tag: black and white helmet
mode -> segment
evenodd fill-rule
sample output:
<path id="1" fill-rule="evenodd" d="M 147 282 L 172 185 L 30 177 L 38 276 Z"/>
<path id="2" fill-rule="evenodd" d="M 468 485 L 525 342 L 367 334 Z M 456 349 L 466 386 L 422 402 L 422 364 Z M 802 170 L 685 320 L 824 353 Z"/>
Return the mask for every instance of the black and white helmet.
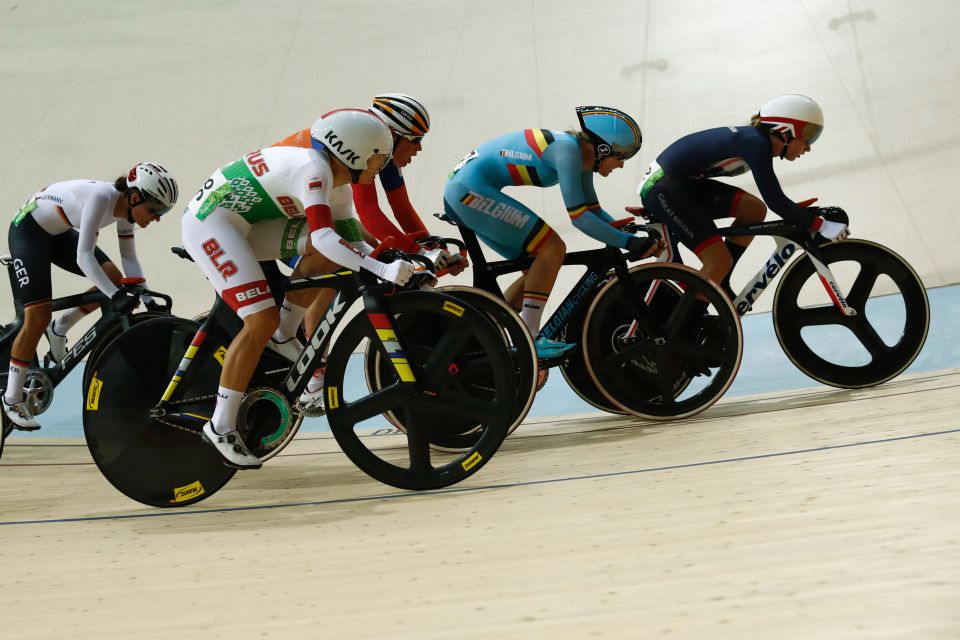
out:
<path id="1" fill-rule="evenodd" d="M 417 142 L 430 130 L 430 120 L 428 112 L 421 102 L 411 96 L 400 93 L 386 93 L 375 96 L 369 110 L 379 116 L 388 125 L 390 129 L 402 136 Z"/>
<path id="2" fill-rule="evenodd" d="M 126 182 L 129 189 L 137 189 L 153 215 L 159 216 L 169 211 L 177 201 L 178 195 L 178 186 L 174 177 L 160 164 L 144 162 L 134 166 L 127 175 Z"/>

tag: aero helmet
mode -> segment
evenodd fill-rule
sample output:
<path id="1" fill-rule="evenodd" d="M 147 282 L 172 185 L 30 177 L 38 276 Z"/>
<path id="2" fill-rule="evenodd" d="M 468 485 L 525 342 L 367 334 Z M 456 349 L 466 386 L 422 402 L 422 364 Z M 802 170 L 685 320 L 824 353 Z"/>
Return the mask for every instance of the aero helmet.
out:
<path id="1" fill-rule="evenodd" d="M 375 96 L 369 110 L 381 118 L 396 133 L 414 142 L 418 142 L 430 130 L 430 120 L 428 112 L 421 102 L 408 95 L 400 93 L 386 93 Z"/>
<path id="2" fill-rule="evenodd" d="M 311 128 L 312 143 L 314 148 L 326 150 L 350 169 L 354 182 L 365 169 L 370 158 L 378 154 L 384 155 L 388 160 L 392 154 L 393 139 L 389 129 L 380 118 L 366 110 L 358 109 L 339 109 L 326 114 L 316 121 Z"/>
<path id="3" fill-rule="evenodd" d="M 132 168 L 127 175 L 126 182 L 128 189 L 137 189 L 152 215 L 160 216 L 169 211 L 177 201 L 178 195 L 178 185 L 173 176 L 161 165 L 154 163 L 139 163 Z"/>
<path id="4" fill-rule="evenodd" d="M 642 142 L 642 136 L 639 126 L 633 118 L 618 109 L 599 106 L 579 106 L 576 110 L 582 130 L 594 144 L 596 156 L 594 167 L 595 172 L 604 157 L 612 155 L 622 160 L 626 160 L 634 156 L 640 149 Z"/>
<path id="5" fill-rule="evenodd" d="M 759 109 L 759 123 L 780 134 L 789 142 L 796 137 L 802 137 L 811 145 L 820 135 L 823 129 L 824 121 L 823 111 L 817 102 L 806 96 L 797 94 L 789 94 L 780 96 L 768 101 Z"/>

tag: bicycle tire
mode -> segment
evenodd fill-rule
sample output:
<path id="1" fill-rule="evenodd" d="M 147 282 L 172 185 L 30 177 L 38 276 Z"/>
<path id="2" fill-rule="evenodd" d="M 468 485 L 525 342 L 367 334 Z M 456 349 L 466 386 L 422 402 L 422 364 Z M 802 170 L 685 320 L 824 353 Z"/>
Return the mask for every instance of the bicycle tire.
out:
<path id="1" fill-rule="evenodd" d="M 204 500 L 215 493 L 230 480 L 236 470 L 225 466 L 219 453 L 200 439 L 203 420 L 198 420 L 195 429 L 171 425 L 150 417 L 149 411 L 160 399 L 199 326 L 195 321 L 170 316 L 145 320 L 117 336 L 102 353 L 89 377 L 90 383 L 84 391 L 83 425 L 88 448 L 101 473 L 117 490 L 134 500 L 154 507 L 182 507 Z M 218 346 L 207 340 L 177 390 L 178 397 L 204 397 L 179 409 L 212 413 L 220 368 L 217 358 L 202 356 Z"/>
<path id="2" fill-rule="evenodd" d="M 515 417 L 506 434 L 511 434 L 522 422 L 529 412 L 536 394 L 538 362 L 533 339 L 519 315 L 502 299 L 486 291 L 469 286 L 453 285 L 437 288 L 432 291 L 452 296 L 466 302 L 486 315 L 499 331 L 502 338 L 510 351 L 513 364 L 516 389 Z M 397 381 L 396 372 L 387 358 L 384 358 L 381 351 L 369 344 L 365 356 L 365 372 L 368 388 L 373 392 Z M 465 418 L 457 428 L 449 421 L 449 433 L 437 434 L 431 443 L 434 448 L 440 451 L 455 452 L 468 450 L 473 444 L 478 424 Z M 401 412 L 388 411 L 384 415 L 393 425 L 403 432 L 405 428 Z"/>
<path id="3" fill-rule="evenodd" d="M 804 374 L 826 385 L 842 388 L 865 388 L 882 384 L 903 372 L 919 355 L 928 334 L 930 318 L 929 300 L 922 282 L 912 267 L 900 256 L 883 245 L 863 240 L 847 240 L 819 247 L 821 255 L 827 266 L 841 262 L 854 262 L 860 266 L 853 284 L 848 290 L 846 302 L 859 313 L 854 316 L 846 316 L 831 302 L 825 305 L 801 306 L 798 299 L 805 282 L 818 275 L 811 259 L 806 254 L 789 264 L 774 295 L 772 317 L 777 337 L 786 355 Z M 816 353 L 802 336 L 804 327 L 830 324 L 844 326 L 854 335 L 870 356 L 869 363 L 854 366 L 833 362 Z M 880 275 L 889 277 L 897 288 L 896 292 L 903 300 L 904 320 L 900 338 L 891 346 L 884 342 L 866 313 L 866 304 Z"/>
<path id="4" fill-rule="evenodd" d="M 365 351 L 365 341 L 381 342 L 368 314 L 356 316 L 344 329 L 333 346 L 327 362 L 325 393 L 328 423 L 343 451 L 363 472 L 390 486 L 411 490 L 438 489 L 462 481 L 481 469 L 498 449 L 514 419 L 516 400 L 511 356 L 498 330 L 484 314 L 456 297 L 430 292 L 403 292 L 390 298 L 390 318 L 405 352 L 393 354 L 399 367 L 406 363 L 417 380 L 414 384 L 395 381 L 376 390 L 347 389 L 343 384 L 351 353 Z M 389 411 L 403 414 L 405 448 L 375 449 L 376 437 L 363 432 L 365 421 Z M 456 434 L 464 413 L 481 424 L 468 450 L 451 454 L 436 467 L 431 443 L 442 437 Z M 490 383 L 481 388 L 470 383 L 474 376 L 486 377 Z"/>
<path id="5" fill-rule="evenodd" d="M 83 372 L 82 389 L 87 389 L 89 382 L 88 374 L 91 370 L 91 364 L 95 364 L 107 346 L 124 330 L 122 324 L 122 319 L 118 317 L 114 322 L 104 329 L 100 335 L 96 336 L 94 345 L 87 357 Z M 170 314 L 162 312 L 152 311 L 143 311 L 145 312 L 130 315 L 130 326 L 134 325 L 153 318 L 170 316 Z"/>
<path id="6" fill-rule="evenodd" d="M 631 415 L 650 420 L 669 420 L 690 417 L 708 408 L 726 392 L 739 370 L 743 349 L 743 338 L 739 317 L 725 293 L 715 284 L 690 267 L 674 264 L 650 263 L 630 268 L 629 276 L 637 292 L 645 298 L 651 286 L 663 286 L 664 282 L 683 294 L 668 314 L 663 311 L 650 315 L 660 335 L 648 336 L 639 331 L 636 336 L 627 336 L 623 330 L 634 320 L 633 304 L 625 287 L 618 279 L 612 280 L 602 288 L 592 303 L 585 319 L 582 338 L 588 372 L 605 397 Z M 699 334 L 690 332 L 689 326 L 699 327 L 700 319 L 686 319 L 697 294 L 707 299 L 717 320 L 717 329 L 710 345 L 701 345 Z M 698 371 L 703 379 L 694 384 L 690 381 Z"/>

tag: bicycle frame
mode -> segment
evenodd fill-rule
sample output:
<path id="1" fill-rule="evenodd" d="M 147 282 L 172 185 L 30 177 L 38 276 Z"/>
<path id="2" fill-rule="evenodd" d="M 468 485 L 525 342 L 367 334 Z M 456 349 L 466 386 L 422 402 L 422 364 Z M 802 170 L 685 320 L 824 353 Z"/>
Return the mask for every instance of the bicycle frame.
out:
<path id="1" fill-rule="evenodd" d="M 846 316 L 855 316 L 858 312 L 847 304 L 846 298 L 830 269 L 822 260 L 813 239 L 808 237 L 806 232 L 789 223 L 780 221 L 772 221 L 748 225 L 719 228 L 719 234 L 723 237 L 752 236 L 772 236 L 776 244 L 774 251 L 734 300 L 734 306 L 741 317 L 750 311 L 755 303 L 778 276 L 789 261 L 797 254 L 805 251 L 813 263 L 823 285 L 834 305 Z M 666 224 L 659 222 L 650 222 L 650 226 L 658 228 L 665 238 L 671 237 L 668 247 L 656 259 L 662 262 L 669 261 L 682 262 Z"/>
<path id="2" fill-rule="evenodd" d="M 627 260 L 621 250 L 611 247 L 596 249 L 579 251 L 566 254 L 562 266 L 582 265 L 588 268 L 551 316 L 542 326 L 540 335 L 552 340 L 557 338 L 568 320 L 575 311 L 581 309 L 591 301 L 590 293 L 598 288 L 609 271 L 613 269 L 620 281 L 631 292 L 630 301 L 641 299 L 639 292 L 633 291 L 634 286 L 627 274 Z M 503 298 L 503 293 L 497 282 L 497 277 L 529 269 L 533 261 L 532 255 L 517 259 L 487 262 L 483 255 L 479 241 L 474 231 L 447 219 L 458 228 L 470 255 L 473 259 L 474 286 Z M 639 306 L 634 306 L 635 315 L 643 321 L 643 329 L 649 337 L 662 338 L 660 329 Z M 647 293 L 645 302 L 649 302 L 652 291 Z"/>
<path id="3" fill-rule="evenodd" d="M 102 316 L 76 343 L 65 355 L 59 364 L 39 363 L 38 369 L 48 376 L 55 387 L 72 371 L 95 346 L 98 337 L 108 327 L 120 321 L 125 331 L 130 325 L 130 314 L 118 314 L 111 308 L 109 299 L 101 291 L 93 291 L 54 299 L 51 306 L 54 312 L 94 303 L 100 303 Z M 24 312 L 22 304 L 14 299 L 14 305 L 16 314 L 15 319 L 0 332 L 0 350 L 8 350 L 23 324 Z M 0 264 L 6 264 L 11 283 L 16 276 L 13 261 L 5 258 L 0 258 Z M 160 293 L 143 290 L 151 295 L 165 300 L 170 306 L 170 298 Z"/>
<path id="4" fill-rule="evenodd" d="M 383 299 L 383 287 L 372 278 L 345 269 L 326 274 L 306 276 L 293 279 L 282 277 L 275 263 L 265 261 L 262 265 L 276 299 L 282 300 L 284 292 L 312 288 L 333 288 L 338 290 L 323 319 L 306 344 L 298 359 L 288 368 L 279 369 L 268 373 L 285 373 L 282 383 L 276 386 L 291 400 L 296 400 L 306 387 L 314 370 L 321 365 L 324 353 L 334 331 L 357 299 L 363 298 L 365 311 L 370 318 L 381 346 L 393 365 L 402 384 L 415 384 L 416 380 L 388 314 Z M 210 313 L 196 333 L 158 404 L 151 411 L 152 418 L 180 416 L 191 421 L 208 420 L 210 416 L 170 412 L 176 390 L 187 375 L 196 356 L 209 335 L 221 329 L 231 340 L 242 327 L 242 321 L 218 295 Z"/>

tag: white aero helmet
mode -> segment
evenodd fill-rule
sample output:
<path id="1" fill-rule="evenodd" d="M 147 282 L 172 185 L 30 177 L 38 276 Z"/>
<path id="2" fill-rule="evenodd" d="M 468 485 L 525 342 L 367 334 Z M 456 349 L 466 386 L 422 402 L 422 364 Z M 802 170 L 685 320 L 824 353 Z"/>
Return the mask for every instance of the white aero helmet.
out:
<path id="1" fill-rule="evenodd" d="M 136 165 L 129 171 L 126 180 L 128 188 L 138 190 L 151 213 L 158 216 L 162 215 L 170 210 L 176 202 L 178 197 L 178 185 L 173 176 L 160 164 L 143 162 Z"/>
<path id="2" fill-rule="evenodd" d="M 400 93 L 386 93 L 375 96 L 369 110 L 380 117 L 392 130 L 414 142 L 418 142 L 430 129 L 430 120 L 428 112 L 421 102 L 408 95 Z"/>
<path id="3" fill-rule="evenodd" d="M 798 94 L 787 94 L 771 99 L 760 108 L 759 117 L 759 122 L 776 132 L 785 136 L 788 142 L 797 137 L 803 137 L 811 146 L 821 133 L 824 125 L 824 117 L 822 109 L 818 103 L 809 97 Z"/>
<path id="4" fill-rule="evenodd" d="M 314 123 L 310 130 L 314 148 L 324 148 L 332 155 L 358 174 L 367 168 L 368 161 L 373 155 L 382 154 L 389 159 L 392 154 L 393 139 L 389 129 L 380 118 L 366 110 L 358 109 L 339 109 L 325 114 Z"/>

